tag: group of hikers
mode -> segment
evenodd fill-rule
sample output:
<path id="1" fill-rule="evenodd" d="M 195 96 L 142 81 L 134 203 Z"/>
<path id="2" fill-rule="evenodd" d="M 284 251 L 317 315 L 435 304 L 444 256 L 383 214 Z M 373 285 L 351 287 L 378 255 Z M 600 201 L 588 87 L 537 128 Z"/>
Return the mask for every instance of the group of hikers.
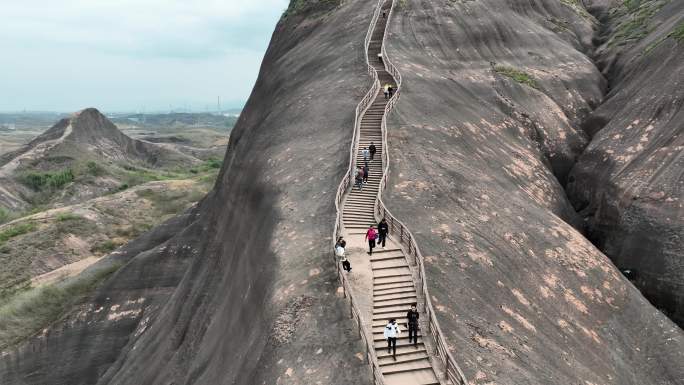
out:
<path id="1" fill-rule="evenodd" d="M 396 349 L 397 339 L 402 331 L 395 318 L 390 318 L 385 328 L 383 334 L 387 343 L 388 355 L 390 352 L 396 361 Z M 409 344 L 413 343 L 417 349 L 419 324 L 419 313 L 417 309 L 417 304 L 413 303 L 407 314 L 407 321 L 405 325 L 408 330 Z M 369 243 L 370 250 L 369 254 L 372 254 L 372 250 L 375 246 L 375 240 L 384 247 L 387 236 L 388 228 L 387 221 L 383 218 L 378 225 L 378 231 L 375 230 L 372 224 L 366 234 L 366 238 Z M 348 272 L 352 271 L 351 264 L 345 255 L 346 241 L 340 236 L 337 241 L 335 247 L 335 254 L 341 258 L 341 263 L 344 270 Z"/>
<path id="2" fill-rule="evenodd" d="M 392 98 L 394 91 L 394 89 L 392 85 L 390 84 L 386 84 L 383 86 L 383 90 L 385 99 L 389 99 Z"/>
<path id="3" fill-rule="evenodd" d="M 365 235 L 365 241 L 368 241 L 369 247 L 368 255 L 372 255 L 373 250 L 376 246 L 376 241 L 378 246 L 384 248 L 386 244 L 387 236 L 388 238 L 389 227 L 388 223 L 384 217 L 377 225 L 377 231 L 375 225 L 370 225 Z M 334 247 L 335 255 L 341 259 L 342 266 L 345 271 L 350 272 L 352 268 L 350 263 L 345 255 L 346 242 L 341 235 L 337 240 L 337 241 Z"/>
<path id="4" fill-rule="evenodd" d="M 364 184 L 368 182 L 369 173 L 370 169 L 369 166 L 369 162 L 373 160 L 376 153 L 377 149 L 372 141 L 369 147 L 364 147 L 362 151 L 362 155 L 364 162 L 364 166 L 358 166 L 355 173 L 355 186 L 362 190 Z"/>
<path id="5" fill-rule="evenodd" d="M 418 341 L 419 319 L 419 313 L 417 309 L 417 304 L 413 303 L 408 311 L 406 316 L 407 320 L 406 324 L 405 324 L 409 334 L 409 344 L 413 343 L 414 347 L 417 348 Z M 388 343 L 387 350 L 388 354 L 391 354 L 396 361 L 396 348 L 397 338 L 402 331 L 394 318 L 389 320 L 389 321 L 384 330 L 384 337 Z"/>

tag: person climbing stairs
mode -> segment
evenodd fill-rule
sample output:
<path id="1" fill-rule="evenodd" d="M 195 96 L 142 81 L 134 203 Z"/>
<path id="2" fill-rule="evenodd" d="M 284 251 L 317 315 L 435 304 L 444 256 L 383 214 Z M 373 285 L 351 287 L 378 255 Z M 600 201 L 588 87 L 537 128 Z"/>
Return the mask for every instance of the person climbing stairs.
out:
<path id="1" fill-rule="evenodd" d="M 377 248 L 370 257 L 370 267 L 372 275 L 372 314 L 370 314 L 373 342 L 380 367 L 386 385 L 440 385 L 420 330 L 416 342 L 409 342 L 407 314 L 412 305 L 420 302 L 418 297 L 414 280 L 407 258 L 401 248 L 389 237 L 385 248 Z M 389 100 L 385 98 L 383 87 L 380 87 L 373 102 L 363 115 L 361 121 L 355 168 L 364 167 L 367 161 L 369 175 L 362 189 L 352 189 L 346 195 L 343 206 L 343 225 L 348 237 L 364 237 L 369 226 L 379 224 L 374 214 L 374 208 L 384 171 L 383 154 L 386 144 L 383 140 L 381 123 Z M 369 45 L 368 58 L 377 58 L 381 52 L 385 28 L 389 17 L 380 17 L 377 22 Z M 384 334 L 384 330 L 390 319 L 395 319 L 403 332 L 398 335 L 396 341 L 396 356 L 387 352 L 387 342 Z M 371 60 L 371 64 L 377 73 L 380 85 L 390 84 L 396 89 L 396 81 L 385 69 L 383 61 Z M 375 157 L 364 159 L 364 152 L 372 143 L 375 148 Z M 393 1 L 389 0 L 383 4 L 382 12 L 388 13 Z"/>

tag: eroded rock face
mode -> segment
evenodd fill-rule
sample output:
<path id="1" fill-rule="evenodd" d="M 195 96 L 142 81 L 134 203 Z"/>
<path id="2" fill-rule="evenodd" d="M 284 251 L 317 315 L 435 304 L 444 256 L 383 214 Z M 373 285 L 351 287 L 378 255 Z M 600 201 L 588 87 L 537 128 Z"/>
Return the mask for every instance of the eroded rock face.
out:
<path id="1" fill-rule="evenodd" d="M 661 309 L 680 325 L 684 324 L 684 161 L 684 46 L 672 34 L 684 13 L 684 2 L 648 1 L 631 11 L 623 7 L 608 8 L 597 6 L 593 11 L 603 16 L 608 27 L 602 39 L 606 42 L 599 48 L 598 60 L 611 80 L 611 90 L 605 101 L 588 119 L 593 136 L 591 142 L 573 169 L 568 186 L 569 197 L 586 220 L 589 238 L 611 258 L 619 268 L 633 271 L 636 285 L 654 305 Z M 644 12 L 648 15 L 640 28 L 647 34 L 639 40 L 624 41 L 625 25 Z"/>
<path id="2" fill-rule="evenodd" d="M 403 74 L 402 96 L 389 122 L 390 179 L 384 202 L 413 232 L 426 259 L 429 290 L 452 352 L 473 384 L 678 384 L 684 373 L 684 335 L 680 329 L 656 309 L 619 273 L 610 260 L 579 232 L 580 222 L 563 189 L 564 179 L 589 140 L 581 125 L 602 99 L 607 82 L 587 54 L 592 51 L 591 40 L 600 23 L 575 1 L 445 1 L 404 1 L 391 26 L 388 54 Z"/>
<path id="3" fill-rule="evenodd" d="M 277 26 L 250 100 L 232 132 L 223 167 L 214 192 L 180 222 L 159 229 L 135 243 L 118 258 L 128 263 L 98 291 L 94 299 L 66 321 L 0 358 L 0 375 L 3 384 L 220 384 L 368 384 L 371 378 L 355 325 L 349 318 L 347 303 L 336 295 L 338 282 L 330 248 L 336 189 L 348 165 L 355 107 L 369 85 L 362 47 L 374 4 L 368 1 L 350 0 L 337 7 L 290 15 Z"/>

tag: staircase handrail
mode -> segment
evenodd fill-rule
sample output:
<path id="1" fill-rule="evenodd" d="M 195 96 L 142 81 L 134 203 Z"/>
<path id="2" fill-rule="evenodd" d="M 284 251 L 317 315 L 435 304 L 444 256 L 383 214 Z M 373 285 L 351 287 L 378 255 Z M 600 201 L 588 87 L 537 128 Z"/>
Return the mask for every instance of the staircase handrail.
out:
<path id="1" fill-rule="evenodd" d="M 394 9 L 394 2 L 392 2 L 385 31 L 381 50 L 384 64 L 386 71 L 393 76 L 396 82 L 396 91 L 386 105 L 381 124 L 383 147 L 382 155 L 384 163 L 383 173 L 380 184 L 374 210 L 378 218 L 384 218 L 388 221 L 390 232 L 399 236 L 399 241 L 413 258 L 419 272 L 421 294 L 424 299 L 424 306 L 430 332 L 435 342 L 436 351 L 445 367 L 446 375 L 452 384 L 467 385 L 468 381 L 447 346 L 444 335 L 441 329 L 429 295 L 425 275 L 424 259 L 412 234 L 406 226 L 387 209 L 382 199 L 382 192 L 386 187 L 389 174 L 389 164 L 390 164 L 387 123 L 387 117 L 396 104 L 401 93 L 402 79 L 400 73 L 387 54 L 385 42 Z"/>
<path id="2" fill-rule="evenodd" d="M 357 150 L 360 131 L 360 126 L 363 115 L 372 103 L 380 88 L 377 72 L 370 64 L 368 56 L 368 50 L 381 10 L 384 0 L 378 0 L 375 10 L 364 41 L 364 56 L 368 73 L 371 78 L 371 86 L 356 108 L 353 134 L 351 143 L 348 169 L 337 190 L 335 201 L 336 219 L 333 231 L 333 250 L 337 239 L 341 235 L 342 221 L 342 213 L 341 209 L 342 199 L 347 189 L 351 185 L 357 159 Z M 354 296 L 349 283 L 340 266 L 333 251 L 333 259 L 337 268 L 338 277 L 342 284 L 344 297 L 349 299 L 350 307 L 350 316 L 357 324 L 360 336 L 366 348 L 366 357 L 371 365 L 372 375 L 375 385 L 385 385 L 384 379 L 375 350 L 373 337 L 363 326 L 360 309 Z"/>

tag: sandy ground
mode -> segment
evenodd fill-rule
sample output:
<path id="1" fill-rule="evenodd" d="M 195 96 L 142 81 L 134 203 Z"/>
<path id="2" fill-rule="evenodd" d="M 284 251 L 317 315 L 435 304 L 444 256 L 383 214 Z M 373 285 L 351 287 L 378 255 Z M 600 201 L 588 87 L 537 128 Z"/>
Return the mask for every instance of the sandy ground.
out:
<path id="1" fill-rule="evenodd" d="M 32 286 L 40 286 L 55 283 L 77 275 L 100 259 L 100 257 L 89 257 L 79 261 L 63 266 L 62 267 L 47 273 L 35 277 L 31 279 Z"/>

